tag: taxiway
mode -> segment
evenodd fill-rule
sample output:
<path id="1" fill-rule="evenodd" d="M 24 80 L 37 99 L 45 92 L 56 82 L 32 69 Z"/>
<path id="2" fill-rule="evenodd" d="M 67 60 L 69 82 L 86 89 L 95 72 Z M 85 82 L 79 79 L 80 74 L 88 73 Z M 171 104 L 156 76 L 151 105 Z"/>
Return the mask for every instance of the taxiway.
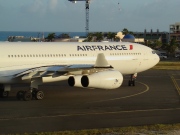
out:
<path id="1" fill-rule="evenodd" d="M 24 133 L 45 132 L 50 132 L 68 130 L 76 130 L 98 128 L 107 128 L 116 127 L 133 126 L 142 125 L 179 123 L 180 121 L 180 71 L 164 70 L 150 70 L 138 74 L 137 82 L 135 87 L 130 87 L 127 85 L 129 76 L 125 76 L 123 84 L 120 88 L 113 90 L 90 89 L 76 88 L 69 87 L 66 82 L 61 82 L 58 84 L 50 84 L 41 86 L 40 89 L 44 90 L 45 98 L 39 101 L 35 100 L 26 102 L 24 101 L 18 101 L 15 96 L 17 91 L 20 90 L 28 89 L 28 87 L 20 86 L 14 86 L 9 98 L 7 99 L 0 99 L 0 134 Z"/>

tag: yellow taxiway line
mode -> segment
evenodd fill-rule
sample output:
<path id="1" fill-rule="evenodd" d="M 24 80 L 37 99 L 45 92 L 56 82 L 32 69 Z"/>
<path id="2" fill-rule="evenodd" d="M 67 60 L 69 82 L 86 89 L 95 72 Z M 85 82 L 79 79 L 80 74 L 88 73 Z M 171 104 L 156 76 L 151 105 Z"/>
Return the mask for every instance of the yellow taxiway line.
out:
<path id="1" fill-rule="evenodd" d="M 171 76 L 171 78 L 175 86 L 177 91 L 178 91 L 179 96 L 180 94 L 180 88 L 176 80 L 177 80 L 179 79 L 175 79 L 174 76 Z"/>
<path id="2" fill-rule="evenodd" d="M 122 97 L 110 99 L 104 100 L 95 101 L 89 102 L 85 102 L 88 103 L 97 103 L 102 102 L 113 101 L 117 100 L 124 99 L 136 96 L 143 94 L 149 91 L 150 88 L 149 87 L 147 84 L 140 82 L 137 81 L 137 83 L 141 84 L 145 86 L 145 90 L 144 90 L 141 92 L 135 94 Z"/>

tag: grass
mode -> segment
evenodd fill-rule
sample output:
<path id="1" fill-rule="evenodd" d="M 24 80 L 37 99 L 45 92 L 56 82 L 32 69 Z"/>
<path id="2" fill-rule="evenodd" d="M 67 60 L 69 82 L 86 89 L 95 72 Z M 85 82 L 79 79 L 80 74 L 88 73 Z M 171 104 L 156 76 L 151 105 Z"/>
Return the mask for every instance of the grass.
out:
<path id="1" fill-rule="evenodd" d="M 174 131 L 180 131 L 180 123 L 178 124 L 170 124 L 164 125 L 166 124 L 161 124 L 145 126 L 127 127 L 116 128 L 112 128 L 96 129 L 83 130 L 71 131 L 65 131 L 55 132 L 37 133 L 32 133 L 30 134 L 26 133 L 23 135 L 138 135 L 142 134 L 149 135 L 157 135 L 162 134 L 164 135 Z M 18 135 L 17 133 L 16 135 Z"/>
<path id="2" fill-rule="evenodd" d="M 180 62 L 179 61 L 175 62 L 164 61 L 160 61 L 156 66 L 151 69 L 155 69 L 168 70 L 180 70 Z"/>

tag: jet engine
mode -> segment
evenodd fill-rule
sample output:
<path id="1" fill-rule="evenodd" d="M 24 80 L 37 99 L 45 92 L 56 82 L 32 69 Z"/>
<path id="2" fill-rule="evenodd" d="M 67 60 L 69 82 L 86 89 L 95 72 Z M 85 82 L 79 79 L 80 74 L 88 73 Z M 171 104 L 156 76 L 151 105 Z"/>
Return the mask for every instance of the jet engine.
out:
<path id="1" fill-rule="evenodd" d="M 69 86 L 76 87 L 82 87 L 81 81 L 82 75 L 77 75 L 75 76 L 70 76 L 68 80 L 68 82 Z"/>
<path id="2" fill-rule="evenodd" d="M 123 77 L 121 73 L 119 71 L 109 70 L 110 71 L 105 71 L 99 72 L 89 75 L 77 76 L 73 76 L 69 77 L 68 82 L 70 86 L 90 88 L 94 88 L 107 89 L 115 89 L 121 86 L 123 81 Z"/>

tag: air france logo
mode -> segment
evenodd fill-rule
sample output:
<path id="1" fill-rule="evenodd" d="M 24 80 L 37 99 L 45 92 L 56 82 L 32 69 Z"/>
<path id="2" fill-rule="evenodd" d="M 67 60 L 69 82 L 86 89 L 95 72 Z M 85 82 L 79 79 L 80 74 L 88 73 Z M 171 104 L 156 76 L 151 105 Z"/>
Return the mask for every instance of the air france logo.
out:
<path id="1" fill-rule="evenodd" d="M 129 45 L 129 49 L 128 46 L 124 45 L 102 45 L 104 46 L 100 45 L 94 45 L 90 46 L 86 45 L 84 46 L 77 46 L 77 51 L 99 51 L 114 50 L 133 50 L 133 45 Z"/>

